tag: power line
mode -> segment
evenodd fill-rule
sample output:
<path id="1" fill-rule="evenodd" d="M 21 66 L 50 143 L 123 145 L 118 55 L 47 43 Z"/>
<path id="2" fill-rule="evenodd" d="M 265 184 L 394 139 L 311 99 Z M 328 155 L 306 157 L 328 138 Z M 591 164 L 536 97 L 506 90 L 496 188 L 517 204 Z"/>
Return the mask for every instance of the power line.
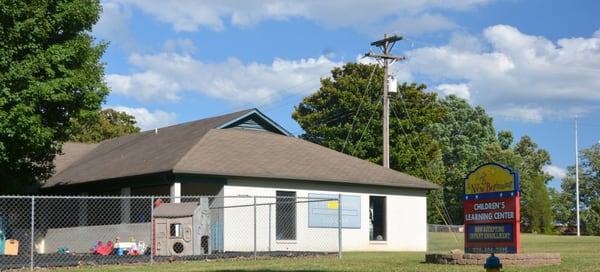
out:
<path id="1" fill-rule="evenodd" d="M 350 111 L 347 111 L 343 112 L 323 120 L 318 123 L 321 125 L 325 125 L 339 120 L 348 116 L 353 113 Z M 292 134 L 296 134 L 304 130 L 303 128 L 300 129 L 292 132 Z"/>
<path id="2" fill-rule="evenodd" d="M 349 139 L 349 137 L 353 130 L 357 119 L 356 119 L 358 115 L 359 114 L 365 97 L 368 93 L 372 78 L 377 67 L 377 66 L 374 65 L 371 73 L 368 80 L 367 86 L 361 97 L 360 103 L 356 113 L 354 117 L 353 116 L 353 121 L 351 125 L 351 127 L 346 136 L 345 141 L 341 150 L 342 154 Z"/>
<path id="3" fill-rule="evenodd" d="M 389 99 L 388 94 L 389 88 L 388 69 L 389 62 L 400 61 L 405 59 L 405 57 L 399 56 L 394 56 L 390 54 L 391 49 L 393 48 L 396 42 L 403 38 L 400 36 L 394 35 L 390 37 L 384 34 L 384 39 L 373 42 L 371 45 L 382 48 L 383 54 L 378 54 L 368 53 L 364 56 L 372 57 L 382 61 L 384 66 L 383 110 L 383 166 L 389 169 Z M 407 114 L 409 122 L 414 129 L 415 127 L 403 103 L 403 106 Z M 451 219 L 445 205 L 443 205 L 449 220 Z M 419 147 L 422 147 L 422 143 L 419 142 Z M 364 134 L 364 129 L 361 138 L 361 140 Z M 417 136 L 417 140 L 420 141 L 420 140 Z M 403 102 L 402 98 L 399 99 Z M 417 151 L 413 148 L 415 152 Z"/>
<path id="4" fill-rule="evenodd" d="M 408 134 L 404 128 L 404 127 L 400 118 L 396 112 L 395 108 L 393 106 L 392 108 L 392 112 L 398 121 L 401 130 L 404 136 L 407 140 L 407 142 L 412 150 L 415 157 L 418 157 L 417 150 L 413 145 L 408 136 Z M 445 224 L 448 225 L 448 223 L 452 224 L 452 219 L 447 209 L 445 204 L 442 200 L 442 205 L 444 209 L 444 213 L 441 212 L 439 208 L 439 203 L 435 202 L 435 207 L 437 211 L 440 215 Z M 430 175 L 428 178 L 428 174 L 426 171 L 424 174 L 426 179 L 432 180 L 431 179 Z M 455 234 L 453 232 L 455 241 L 458 243 L 458 241 Z M 420 143 L 419 147 L 421 148 L 421 152 L 423 152 Z M 413 128 L 414 130 L 414 125 Z"/>
<path id="5" fill-rule="evenodd" d="M 405 104 L 403 97 L 400 98 L 402 99 L 399 99 L 408 119 L 409 123 L 413 129 L 413 130 L 417 128 L 416 127 L 412 121 L 411 115 L 410 114 Z M 452 225 L 453 221 L 449 213 L 445 204 L 446 203 L 442 203 L 443 205 L 444 211 L 448 217 L 449 222 L 450 222 Z M 420 148 L 421 148 L 421 152 L 425 153 L 423 149 L 422 150 L 423 145 L 419 138 L 417 136 L 417 140 Z"/>
<path id="6" fill-rule="evenodd" d="M 356 146 L 358 146 L 362 140 L 366 131 L 369 126 L 371 121 L 372 121 L 374 114 L 377 111 L 372 111 L 371 115 L 365 127 L 362 132 L 360 137 L 357 143 L 356 142 Z M 376 100 L 380 100 L 379 101 L 376 105 L 375 108 L 377 108 L 382 101 L 381 100 L 381 96 Z M 352 151 L 352 156 L 353 156 L 355 152 L 358 149 L 354 149 L 353 153 Z"/>
<path id="7" fill-rule="evenodd" d="M 411 115 L 407 109 L 403 99 L 400 99 L 402 107 L 407 117 L 408 122 L 414 131 L 416 127 L 412 121 Z M 417 156 L 416 151 L 417 151 L 408 138 L 407 134 L 408 135 L 401 124 L 400 118 L 398 116 L 394 108 L 392 108 L 392 111 L 395 116 L 399 121 L 401 129 L 402 129 L 403 133 L 407 139 L 408 144 L 409 143 L 415 154 L 415 156 Z M 443 201 L 442 203 L 443 209 L 446 217 L 447 217 L 449 222 L 452 224 L 453 222 L 452 218 L 449 213 L 447 207 Z M 423 153 L 425 153 L 423 147 L 423 145 L 419 138 L 417 137 L 418 146 L 420 150 L 419 151 Z M 429 177 L 428 172 L 425 172 L 424 175 L 425 175 L 427 179 L 432 180 L 430 175 Z M 446 221 L 445 218 L 444 221 Z"/>

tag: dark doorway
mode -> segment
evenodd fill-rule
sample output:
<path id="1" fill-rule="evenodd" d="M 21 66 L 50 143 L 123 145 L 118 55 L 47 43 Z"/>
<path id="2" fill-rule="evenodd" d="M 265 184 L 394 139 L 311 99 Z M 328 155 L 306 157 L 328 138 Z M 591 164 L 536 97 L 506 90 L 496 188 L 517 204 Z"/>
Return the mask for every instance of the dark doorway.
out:
<path id="1" fill-rule="evenodd" d="M 386 197 L 382 196 L 370 196 L 369 199 L 370 237 L 370 241 L 384 241 L 387 239 L 386 232 Z"/>

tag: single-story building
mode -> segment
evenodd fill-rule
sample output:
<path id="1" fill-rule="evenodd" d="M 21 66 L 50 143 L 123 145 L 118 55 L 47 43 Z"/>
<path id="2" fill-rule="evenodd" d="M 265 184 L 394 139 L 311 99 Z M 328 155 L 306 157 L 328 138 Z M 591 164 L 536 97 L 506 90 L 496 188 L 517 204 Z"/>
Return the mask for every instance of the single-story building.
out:
<path id="1" fill-rule="evenodd" d="M 295 137 L 256 108 L 152 130 L 107 140 L 97 144 L 65 143 L 62 154 L 56 158 L 56 173 L 43 184 L 43 193 L 66 195 L 165 195 L 175 198 L 188 195 L 222 196 L 220 205 L 226 207 L 248 204 L 247 199 L 234 196 L 279 196 L 308 199 L 342 196 L 343 250 L 370 251 L 374 250 L 393 251 L 427 251 L 427 191 L 439 188 L 433 183 L 344 154 Z M 259 239 L 273 241 L 267 246 L 272 250 L 311 250 L 314 243 L 326 244 L 337 249 L 337 229 L 326 225 L 321 215 L 311 213 L 311 204 L 297 204 L 283 201 L 275 204 L 272 210 L 259 210 L 260 216 L 267 212 L 274 213 L 271 220 L 260 220 L 256 226 L 261 229 L 274 229 L 268 233 L 261 231 Z M 233 232 L 251 228 L 252 223 L 241 219 L 248 210 L 237 209 L 221 209 L 217 219 L 210 222 L 220 225 L 221 235 L 213 245 L 220 250 L 252 250 L 252 234 L 247 237 L 235 236 Z M 149 222 L 137 218 L 134 205 L 121 202 L 120 223 Z M 90 225 L 91 215 L 80 216 L 79 221 Z M 280 209 L 291 211 L 285 218 L 276 216 Z M 302 238 L 309 236 L 319 237 L 320 241 Z M 286 225 L 277 222 L 286 219 Z M 273 199 L 260 199 L 265 202 Z"/>

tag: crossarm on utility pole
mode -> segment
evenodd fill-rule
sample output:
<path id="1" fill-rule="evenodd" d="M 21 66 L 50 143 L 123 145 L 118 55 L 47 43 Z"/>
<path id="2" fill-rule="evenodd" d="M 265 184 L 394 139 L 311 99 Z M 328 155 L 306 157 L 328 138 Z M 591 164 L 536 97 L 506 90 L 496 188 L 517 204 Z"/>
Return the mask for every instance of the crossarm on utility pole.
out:
<path id="1" fill-rule="evenodd" d="M 368 57 L 383 59 L 390 59 L 400 61 L 402 61 L 406 59 L 406 57 L 402 56 L 397 56 L 382 54 L 370 53 L 366 53 L 365 56 Z"/>
<path id="2" fill-rule="evenodd" d="M 371 43 L 371 46 L 374 46 L 381 47 L 391 43 L 395 43 L 395 42 L 403 39 L 403 37 L 402 36 L 394 35 L 387 37 L 387 35 L 384 35 L 384 39 L 379 40 Z"/>

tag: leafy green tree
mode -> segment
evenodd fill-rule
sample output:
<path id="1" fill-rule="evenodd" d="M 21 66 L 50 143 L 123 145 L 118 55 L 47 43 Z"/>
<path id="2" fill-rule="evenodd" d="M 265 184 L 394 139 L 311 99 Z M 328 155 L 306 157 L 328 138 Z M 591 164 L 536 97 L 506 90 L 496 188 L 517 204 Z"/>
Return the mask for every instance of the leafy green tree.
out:
<path id="1" fill-rule="evenodd" d="M 581 150 L 580 158 L 581 158 L 579 183 L 580 185 L 580 201 L 582 232 L 589 235 L 600 235 L 600 144 L 596 144 L 588 148 Z M 559 211 L 563 211 L 557 221 L 570 226 L 576 226 L 575 175 L 575 166 L 569 167 L 567 176 L 562 180 L 560 197 L 561 201 L 555 204 Z"/>
<path id="2" fill-rule="evenodd" d="M 382 164 L 382 105 L 381 100 L 383 76 L 383 68 L 373 65 L 348 63 L 342 67 L 334 68 L 331 77 L 322 79 L 320 89 L 297 105 L 292 116 L 300 125 L 305 132 L 299 137 L 316 143 L 378 164 Z M 437 94 L 424 92 L 425 85 L 403 84 L 398 87 L 398 97 L 390 100 L 390 167 L 397 170 L 423 178 L 439 184 L 443 183 L 444 177 L 441 147 L 426 129 L 431 125 L 442 121 L 444 110 L 437 101 Z M 432 209 L 429 217 L 441 221 L 439 212 Z M 430 201 L 441 202 L 441 194 L 431 196 Z"/>
<path id="3" fill-rule="evenodd" d="M 104 67 L 100 60 L 106 46 L 104 43 L 96 43 L 90 33 L 93 24 L 97 22 L 102 8 L 97 0 L 62 0 L 18 1 L 0 1 L 0 179 L 2 183 L 0 189 L 1 193 L 18 193 L 51 175 L 53 167 L 52 160 L 61 148 L 61 143 L 69 138 L 68 133 L 71 119 L 95 114 L 108 92 L 103 80 Z"/>
<path id="4" fill-rule="evenodd" d="M 582 215 L 582 219 L 583 231 L 585 234 L 592 235 L 596 235 L 596 236 L 600 235 L 600 199 L 596 199 L 592 200 L 589 206 L 585 210 Z"/>
<path id="5" fill-rule="evenodd" d="M 116 111 L 112 109 L 104 109 L 97 114 L 85 119 L 73 120 L 70 135 L 70 141 L 89 143 L 97 143 L 104 140 L 139 132 L 140 128 L 136 126 L 135 117 L 123 112 Z"/>
<path id="6" fill-rule="evenodd" d="M 464 193 L 464 179 L 468 173 L 483 163 L 482 154 L 485 147 L 496 141 L 495 130 L 491 118 L 481 106 L 473 107 L 465 100 L 452 95 L 441 99 L 439 103 L 445 110 L 445 114 L 442 121 L 432 124 L 428 130 L 441 147 L 445 173 L 445 177 L 443 194 L 444 202 L 447 208 L 452 222 L 457 224 L 463 221 L 463 215 L 462 196 Z"/>
<path id="7" fill-rule="evenodd" d="M 522 202 L 527 202 L 521 209 L 523 216 L 529 221 L 529 230 L 533 232 L 546 233 L 552 233 L 554 228 L 554 220 L 550 196 L 544 177 L 541 175 L 536 175 L 532 177 L 531 183 L 531 190 L 528 197 L 524 197 L 525 200 Z"/>
<path id="8" fill-rule="evenodd" d="M 561 186 L 561 192 L 558 192 L 558 196 L 554 196 L 558 201 L 553 203 L 557 223 L 563 224 L 567 226 L 576 226 L 576 220 L 575 209 L 576 205 L 575 188 L 575 167 L 570 165 L 567 169 L 567 175 L 562 179 Z"/>
<path id="9" fill-rule="evenodd" d="M 549 162 L 548 152 L 538 148 L 529 137 L 523 137 L 514 147 L 512 133 L 503 130 L 496 136 L 491 117 L 480 107 L 474 107 L 464 100 L 454 96 L 438 99 L 434 93 L 426 92 L 425 85 L 403 84 L 398 87 L 398 96 L 390 102 L 391 113 L 390 130 L 390 164 L 391 168 L 443 185 L 444 190 L 429 192 L 429 222 L 458 224 L 463 221 L 462 198 L 464 191 L 464 177 L 478 165 L 487 162 L 500 162 L 523 172 L 524 190 L 524 204 L 535 196 L 541 208 L 524 211 L 525 222 L 530 225 L 530 219 L 536 215 L 534 230 L 545 233 L 552 224 L 552 219 L 548 194 L 544 183 L 550 178 L 540 169 Z M 383 70 L 376 66 L 349 63 L 342 67 L 332 69 L 332 77 L 323 79 L 319 90 L 306 98 L 297 106 L 292 116 L 304 130 L 302 138 L 348 154 L 380 164 L 382 160 L 381 101 Z"/>
<path id="10" fill-rule="evenodd" d="M 573 209 L 571 208 L 575 207 L 574 200 L 574 196 L 568 196 L 554 188 L 549 188 L 549 196 L 555 222 L 566 226 L 573 226 L 575 220 L 571 221 Z"/>
<path id="11" fill-rule="evenodd" d="M 381 101 L 383 70 L 378 66 L 349 63 L 342 67 L 332 69 L 332 78 L 326 78 L 321 81 L 322 86 L 318 91 L 307 97 L 297 106 L 292 116 L 305 131 L 300 137 L 336 150 L 381 164 L 382 160 L 382 106 Z M 423 92 L 425 85 L 399 85 L 399 95 L 403 99 L 393 99 L 390 103 L 391 112 L 390 125 L 390 164 L 394 168 L 422 176 L 439 177 L 439 173 L 430 172 L 430 165 L 439 166 L 441 155 L 439 146 L 424 129 L 433 123 L 441 121 L 443 110 L 436 102 L 436 94 Z M 373 77 L 369 84 L 369 78 L 373 70 Z M 360 111 L 356 114 L 360 104 Z M 413 149 L 421 151 L 416 153 Z"/>
<path id="12" fill-rule="evenodd" d="M 550 155 L 546 150 L 538 148 L 537 144 L 528 136 L 523 136 L 515 147 L 515 152 L 523 158 L 524 165 L 518 169 L 521 179 L 522 204 L 524 208 L 522 212 L 526 226 L 529 222 L 529 229 L 536 232 L 549 233 L 552 231 L 554 222 L 546 184 L 553 178 L 543 171 L 543 166 L 551 164 Z"/>
<path id="13" fill-rule="evenodd" d="M 498 141 L 500 145 L 501 149 L 505 150 L 509 149 L 513 142 L 514 138 L 511 132 L 509 131 L 500 131 L 498 134 Z"/>
<path id="14" fill-rule="evenodd" d="M 552 232 L 554 222 L 549 193 L 546 184 L 552 178 L 542 170 L 543 166 L 550 164 L 550 157 L 547 151 L 539 148 L 529 136 L 523 136 L 514 146 L 512 142 L 513 137 L 511 133 L 507 131 L 501 131 L 498 135 L 498 141 L 487 146 L 484 152 L 484 160 L 503 164 L 510 167 L 519 173 L 520 178 L 521 206 L 521 223 L 523 231 L 546 233 Z"/>

